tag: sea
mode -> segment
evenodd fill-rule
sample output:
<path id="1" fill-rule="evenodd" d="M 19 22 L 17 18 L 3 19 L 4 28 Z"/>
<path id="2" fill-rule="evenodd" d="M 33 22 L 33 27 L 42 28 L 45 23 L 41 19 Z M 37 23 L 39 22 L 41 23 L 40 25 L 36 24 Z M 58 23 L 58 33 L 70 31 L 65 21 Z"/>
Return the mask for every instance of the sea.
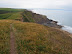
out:
<path id="1" fill-rule="evenodd" d="M 66 10 L 54 9 L 32 9 L 32 11 L 39 14 L 45 15 L 48 16 L 46 17 L 55 21 L 58 21 L 58 24 L 63 26 L 61 29 L 66 31 L 70 33 L 72 33 L 72 11 L 70 10 Z"/>

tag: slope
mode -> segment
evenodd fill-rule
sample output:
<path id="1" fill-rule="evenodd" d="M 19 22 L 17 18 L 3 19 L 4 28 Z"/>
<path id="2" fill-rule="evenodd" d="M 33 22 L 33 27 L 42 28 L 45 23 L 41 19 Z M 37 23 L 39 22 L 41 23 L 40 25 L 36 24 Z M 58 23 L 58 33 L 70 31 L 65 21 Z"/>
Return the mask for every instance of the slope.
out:
<path id="1" fill-rule="evenodd" d="M 10 28 L 11 23 L 12 25 L 12 31 L 14 35 L 15 41 L 16 47 L 15 45 L 17 52 L 17 54 L 72 54 L 72 38 L 68 37 L 70 36 L 68 35 L 64 32 L 57 29 L 52 28 L 44 26 L 39 24 L 33 23 L 23 22 L 11 20 L 0 20 L 0 53 L 3 54 L 10 54 L 10 31 L 11 33 Z"/>

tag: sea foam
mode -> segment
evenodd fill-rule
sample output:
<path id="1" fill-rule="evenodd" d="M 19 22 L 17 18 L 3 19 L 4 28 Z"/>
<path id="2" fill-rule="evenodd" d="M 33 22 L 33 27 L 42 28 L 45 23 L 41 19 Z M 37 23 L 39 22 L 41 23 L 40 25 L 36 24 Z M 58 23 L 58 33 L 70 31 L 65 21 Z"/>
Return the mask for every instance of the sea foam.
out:
<path id="1" fill-rule="evenodd" d="M 72 33 L 72 27 L 68 26 L 64 26 L 63 25 L 62 30 L 69 31 L 67 32 Z"/>

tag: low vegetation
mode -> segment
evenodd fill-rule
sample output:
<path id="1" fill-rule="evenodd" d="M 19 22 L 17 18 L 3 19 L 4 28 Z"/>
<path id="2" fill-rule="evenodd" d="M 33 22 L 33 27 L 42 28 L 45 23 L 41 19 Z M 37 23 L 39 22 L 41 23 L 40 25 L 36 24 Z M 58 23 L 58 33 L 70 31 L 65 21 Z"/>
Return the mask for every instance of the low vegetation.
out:
<path id="1" fill-rule="evenodd" d="M 9 45 L 10 41 L 9 43 L 10 37 L 10 31 L 9 27 L 10 29 L 10 24 L 12 24 L 12 27 L 16 42 L 16 46 L 17 52 L 19 54 L 71 54 L 72 52 L 72 38 L 70 38 L 67 34 L 62 32 L 62 31 L 52 28 L 41 25 L 34 23 L 25 23 L 27 22 L 24 23 L 19 21 L 5 20 L 0 20 L 0 34 L 1 32 L 0 37 L 0 53 L 6 54 L 4 53 L 8 54 L 9 52 L 9 50 L 10 46 L 9 48 L 10 43 Z"/>
<path id="2" fill-rule="evenodd" d="M 6 19 L 13 19 L 11 20 L 21 19 L 22 17 L 21 12 L 16 12 L 18 13 L 12 13 L 12 15 Z"/>
<path id="3" fill-rule="evenodd" d="M 17 53 L 18 54 L 72 54 L 72 39 L 67 33 L 62 31 L 58 29 L 53 28 L 45 26 L 39 24 L 33 23 L 31 22 L 35 22 L 34 18 L 32 18 L 32 13 L 28 12 L 24 12 L 24 10 L 19 10 L 19 11 L 15 9 L 16 10 L 12 9 L 7 9 L 8 8 L 4 9 L 0 9 L 1 10 L 9 11 L 10 10 L 11 10 L 15 12 L 5 13 L 4 12 L 0 14 L 0 20 L 1 18 L 0 23 L 0 54 L 10 54 L 10 46 L 11 48 L 10 43 L 10 32 L 13 32 L 13 34 L 15 38 L 15 42 L 16 46 L 15 45 Z M 21 20 L 21 18 L 24 22 L 17 21 L 17 20 Z M 11 24 L 11 29 L 13 30 L 10 30 L 10 26 Z"/>
<path id="4" fill-rule="evenodd" d="M 0 14 L 0 19 L 6 19 L 11 16 L 12 13 L 7 13 L 3 14 Z"/>
<path id="5" fill-rule="evenodd" d="M 25 22 L 35 22 L 35 21 L 32 16 L 32 13 L 28 12 L 29 11 L 24 11 L 22 14 L 23 18 Z"/>
<path id="6" fill-rule="evenodd" d="M 32 23 L 26 23 L 18 22 L 14 22 L 13 26 L 14 24 L 14 32 L 16 37 L 17 45 L 17 49 L 19 54 L 21 53 L 28 54 L 71 54 L 72 52 L 71 53 L 72 49 L 72 45 L 71 47 L 72 43 L 71 44 L 72 40 L 68 35 L 67 35 L 63 33 L 63 32 L 53 28 L 43 26 L 38 24 Z"/>
<path id="7" fill-rule="evenodd" d="M 0 54 L 9 54 L 10 46 L 9 48 L 10 44 L 10 24 L 8 22 L 4 22 L 0 21 Z"/>
<path id="8" fill-rule="evenodd" d="M 18 9 L 6 8 L 0 8 L 0 14 L 9 13 L 15 12 L 19 12 L 24 11 L 22 9 Z"/>

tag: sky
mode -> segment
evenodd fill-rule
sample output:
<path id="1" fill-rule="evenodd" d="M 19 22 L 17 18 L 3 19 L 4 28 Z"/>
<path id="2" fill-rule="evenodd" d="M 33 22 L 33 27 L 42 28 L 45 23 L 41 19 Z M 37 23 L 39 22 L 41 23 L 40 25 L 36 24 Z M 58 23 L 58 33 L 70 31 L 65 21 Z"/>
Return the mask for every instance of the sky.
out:
<path id="1" fill-rule="evenodd" d="M 40 8 L 53 9 L 63 9 L 72 10 L 72 0 L 0 0 L 0 7 L 4 7 L 15 8 Z"/>

